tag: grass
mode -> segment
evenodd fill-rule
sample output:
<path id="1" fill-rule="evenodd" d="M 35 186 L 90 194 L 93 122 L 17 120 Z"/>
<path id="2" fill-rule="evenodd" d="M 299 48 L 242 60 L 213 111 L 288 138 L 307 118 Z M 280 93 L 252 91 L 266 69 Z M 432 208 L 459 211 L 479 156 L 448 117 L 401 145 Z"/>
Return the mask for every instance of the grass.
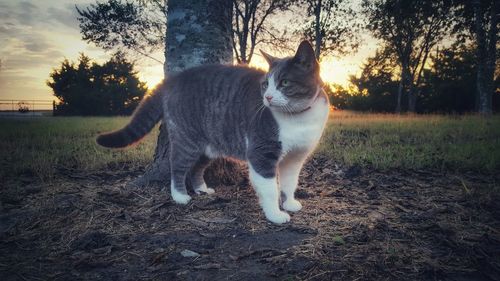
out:
<path id="1" fill-rule="evenodd" d="M 486 172 L 491 172 L 500 169 L 500 116 L 495 116 L 488 118 L 472 115 L 457 116 L 453 115 L 405 115 L 383 114 L 364 114 L 348 112 L 334 112 L 331 116 L 318 152 L 323 153 L 347 165 L 354 165 L 369 166 L 379 169 L 401 168 L 422 169 L 457 170 L 461 171 L 470 170 Z"/>
<path id="2" fill-rule="evenodd" d="M 0 119 L 0 165 L 1 169 L 0 177 L 3 178 L 21 175 L 34 176 L 42 180 L 52 179 L 58 170 L 63 169 L 96 170 L 110 168 L 121 168 L 125 165 L 133 168 L 147 165 L 151 160 L 154 152 L 157 132 L 148 135 L 145 140 L 132 148 L 117 150 L 109 150 L 96 145 L 95 138 L 99 133 L 117 129 L 126 124 L 129 118 L 123 117 L 108 118 L 104 117 L 50 117 L 46 118 L 36 118 Z"/>
<path id="3" fill-rule="evenodd" d="M 485 119 L 478 116 L 406 115 L 398 116 L 390 114 L 363 114 L 347 112 L 334 112 L 331 116 L 321 144 L 316 152 L 332 157 L 337 161 L 346 165 L 370 166 L 379 169 L 403 168 L 420 169 L 471 170 L 487 172 L 493 172 L 500 169 L 500 115 Z M 98 147 L 95 143 L 95 137 L 98 133 L 120 128 L 128 121 L 127 117 L 89 117 L 49 117 L 39 118 L 0 119 L 0 175 L 2 179 L 12 178 L 23 175 L 34 176 L 42 180 L 48 180 L 54 177 L 58 170 L 71 169 L 90 171 L 104 169 L 136 168 L 145 166 L 151 161 L 155 146 L 157 134 L 156 129 L 137 145 L 131 148 L 119 150 L 111 150 Z"/>

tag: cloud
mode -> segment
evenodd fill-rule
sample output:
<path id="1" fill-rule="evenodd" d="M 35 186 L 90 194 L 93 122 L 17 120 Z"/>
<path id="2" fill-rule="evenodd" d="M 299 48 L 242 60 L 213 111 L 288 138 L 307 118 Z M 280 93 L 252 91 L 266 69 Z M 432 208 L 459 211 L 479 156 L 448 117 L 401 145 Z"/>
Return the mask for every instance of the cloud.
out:
<path id="1" fill-rule="evenodd" d="M 28 1 L 10 3 L 0 2 L 0 57 L 3 62 L 3 71 L 19 69 L 27 69 L 49 64 L 62 57 L 60 42 L 54 42 L 54 37 L 56 37 L 69 27 L 74 32 L 78 27 L 72 5 L 57 5 L 46 7 L 40 6 Z M 36 3 L 42 5 L 44 2 Z"/>
<path id="2" fill-rule="evenodd" d="M 50 89 L 44 84 L 53 68 L 59 67 L 64 58 L 71 60 L 76 60 L 79 52 L 84 52 L 98 62 L 102 62 L 109 59 L 109 54 L 92 44 L 86 44 L 81 38 L 75 5 L 83 10 L 96 0 L 24 0 L 20 1 L 0 0 L 0 58 L 2 64 L 0 72 L 0 96 L 14 98 L 51 98 L 52 94 Z M 162 65 L 154 66 L 147 61 L 141 63 L 139 70 L 154 76 L 162 77 Z M 163 54 L 158 51 L 157 57 L 161 58 Z M 158 71 L 149 71 L 154 67 L 158 68 Z"/>
<path id="3" fill-rule="evenodd" d="M 50 93 L 45 85 L 45 81 L 48 77 L 52 68 L 57 66 L 67 53 L 68 44 L 79 41 L 78 23 L 76 19 L 76 11 L 74 7 L 73 0 L 67 0 L 72 2 L 65 4 L 55 0 L 37 1 L 14 1 L 0 0 L 0 58 L 2 62 L 2 68 L 0 72 L 0 94 L 4 96 L 43 95 L 49 96 Z"/>

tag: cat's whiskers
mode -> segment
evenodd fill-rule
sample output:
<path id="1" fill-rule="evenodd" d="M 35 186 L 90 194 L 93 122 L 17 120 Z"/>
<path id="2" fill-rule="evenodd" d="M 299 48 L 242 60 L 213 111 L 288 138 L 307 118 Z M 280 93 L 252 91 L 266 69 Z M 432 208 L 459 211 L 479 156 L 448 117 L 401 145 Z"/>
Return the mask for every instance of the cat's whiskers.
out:
<path id="1" fill-rule="evenodd" d="M 252 121 L 260 119 L 261 116 L 263 111 L 264 111 L 265 107 L 265 105 L 263 104 L 261 105 L 260 105 L 254 114 L 251 119 Z"/>
<path id="2" fill-rule="evenodd" d="M 284 107 L 285 113 L 289 113 L 287 114 L 292 115 L 293 113 L 292 109 L 291 108 L 288 104 L 285 104 Z"/>

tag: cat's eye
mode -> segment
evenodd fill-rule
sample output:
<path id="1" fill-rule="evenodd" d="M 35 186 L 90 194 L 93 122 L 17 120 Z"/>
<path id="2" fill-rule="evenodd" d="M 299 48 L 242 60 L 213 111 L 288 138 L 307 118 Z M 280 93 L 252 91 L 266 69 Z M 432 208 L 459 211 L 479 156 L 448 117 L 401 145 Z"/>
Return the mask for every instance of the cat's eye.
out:
<path id="1" fill-rule="evenodd" d="M 284 87 L 288 86 L 290 83 L 290 82 L 291 81 L 284 79 L 280 81 L 280 85 Z"/>
<path id="2" fill-rule="evenodd" d="M 265 81 L 263 81 L 261 86 L 262 86 L 263 89 L 266 89 L 268 87 L 268 83 L 267 80 Z"/>

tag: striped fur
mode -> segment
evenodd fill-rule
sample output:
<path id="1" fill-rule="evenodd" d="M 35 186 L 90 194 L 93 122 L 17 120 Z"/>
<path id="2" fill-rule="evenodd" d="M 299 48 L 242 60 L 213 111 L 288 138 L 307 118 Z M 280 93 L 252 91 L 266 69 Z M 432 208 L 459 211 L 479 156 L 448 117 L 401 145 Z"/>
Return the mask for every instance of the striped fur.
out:
<path id="1" fill-rule="evenodd" d="M 308 42 L 304 41 L 300 45 L 294 57 L 280 59 L 264 54 L 270 65 L 269 73 L 243 66 L 208 65 L 192 68 L 170 76 L 163 85 L 151 96 L 144 100 L 134 114 L 130 123 L 124 128 L 115 132 L 102 135 L 96 139 L 99 144 L 108 147 L 124 147 L 140 140 L 161 119 L 168 127 L 170 147 L 171 194 L 174 201 L 181 204 L 187 204 L 191 198 L 186 189 L 186 176 L 190 175 L 196 193 L 212 193 L 203 180 L 203 172 L 213 158 L 230 157 L 248 162 L 250 179 L 257 193 L 266 218 L 275 223 L 283 223 L 290 220 L 290 216 L 281 210 L 279 204 L 280 189 L 284 197 L 283 208 L 288 211 L 298 211 L 302 206 L 294 197 L 300 170 L 306 158 L 318 142 L 328 115 L 328 100 L 324 92 L 320 90 L 319 65 L 314 56 L 314 51 Z"/>
<path id="2" fill-rule="evenodd" d="M 138 142 L 149 132 L 162 117 L 162 102 L 161 93 L 163 89 L 163 85 L 161 85 L 150 95 L 145 97 L 133 114 L 130 123 L 123 128 L 119 130 L 99 135 L 96 140 L 99 145 L 110 148 L 122 148 Z"/>

